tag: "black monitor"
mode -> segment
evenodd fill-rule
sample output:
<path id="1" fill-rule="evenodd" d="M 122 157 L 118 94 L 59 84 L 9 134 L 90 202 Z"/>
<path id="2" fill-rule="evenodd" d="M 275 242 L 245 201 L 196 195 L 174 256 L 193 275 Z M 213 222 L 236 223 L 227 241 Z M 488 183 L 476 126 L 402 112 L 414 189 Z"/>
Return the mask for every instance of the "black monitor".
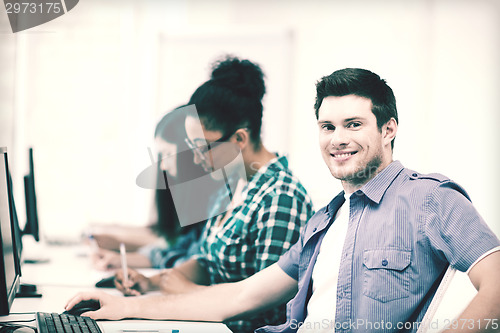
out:
<path id="1" fill-rule="evenodd" d="M 9 176 L 7 153 L 7 149 L 0 146 L 0 155 L 2 155 L 0 163 L 0 236 L 1 243 L 0 250 L 0 315 L 9 315 L 10 308 L 18 290 L 20 282 L 20 263 L 17 254 L 16 241 L 13 225 L 14 221 L 12 217 L 11 211 L 13 199 L 11 186 Z"/>
<path id="2" fill-rule="evenodd" d="M 32 235 L 36 241 L 40 241 L 39 234 L 39 227 L 37 207 L 35 185 L 34 167 L 33 156 L 33 149 L 29 147 L 29 170 L 28 174 L 24 176 L 24 182 L 26 209 L 26 214 L 27 220 L 23 231 L 22 232 L 23 235 Z"/>
<path id="3" fill-rule="evenodd" d="M 22 250 L 23 250 L 22 241 L 22 231 L 19 224 L 16 207 L 15 204 L 13 187 L 12 178 L 9 171 L 9 181 L 8 188 L 10 189 L 9 194 L 11 200 L 10 203 L 10 209 L 12 221 L 12 230 L 16 249 L 15 253 L 16 257 L 16 266 L 18 269 L 20 276 L 21 274 Z"/>

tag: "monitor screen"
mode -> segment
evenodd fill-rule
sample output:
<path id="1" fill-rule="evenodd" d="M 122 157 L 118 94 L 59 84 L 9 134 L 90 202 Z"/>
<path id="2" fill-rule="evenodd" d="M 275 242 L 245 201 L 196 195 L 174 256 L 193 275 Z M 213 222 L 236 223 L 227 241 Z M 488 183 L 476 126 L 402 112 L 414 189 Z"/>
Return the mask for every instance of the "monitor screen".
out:
<path id="1" fill-rule="evenodd" d="M 8 188 L 10 189 L 9 193 L 11 201 L 10 202 L 11 206 L 10 213 L 11 211 L 12 226 L 12 230 L 14 234 L 14 239 L 16 251 L 15 250 L 17 268 L 20 276 L 21 272 L 22 250 L 23 249 L 22 242 L 22 231 L 20 227 L 15 204 L 13 189 L 12 178 L 9 173 L 9 181 Z"/>
<path id="2" fill-rule="evenodd" d="M 0 251 L 1 252 L 0 259 L 1 263 L 0 268 L 0 315 L 5 315 L 9 314 L 11 304 L 16 295 L 19 285 L 20 275 L 18 259 L 16 254 L 15 239 L 14 233 L 12 227 L 14 222 L 11 218 L 12 196 L 12 190 L 10 185 L 7 156 L 7 149 L 0 147 L 0 155 L 2 155 L 0 162 L 0 238 L 1 242 Z"/>
<path id="3" fill-rule="evenodd" d="M 33 150 L 31 147 L 29 150 L 29 173 L 24 176 L 25 197 L 26 201 L 26 213 L 27 219 L 23 234 L 32 235 L 36 241 L 39 241 L 39 227 L 37 207 L 35 185 L 34 165 L 33 158 Z"/>

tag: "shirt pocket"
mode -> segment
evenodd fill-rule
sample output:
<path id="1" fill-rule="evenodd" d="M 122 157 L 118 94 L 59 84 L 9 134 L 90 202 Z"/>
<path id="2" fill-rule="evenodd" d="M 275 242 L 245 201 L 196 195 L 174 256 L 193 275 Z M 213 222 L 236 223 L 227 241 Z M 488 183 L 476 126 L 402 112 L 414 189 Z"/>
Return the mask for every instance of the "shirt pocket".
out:
<path id="1" fill-rule="evenodd" d="M 411 251 L 402 249 L 375 249 L 373 250 L 365 250 L 363 254 L 364 275 L 363 288 L 363 294 L 373 299 L 384 303 L 398 299 L 409 297 L 409 289 L 410 273 L 408 267 L 411 262 Z"/>

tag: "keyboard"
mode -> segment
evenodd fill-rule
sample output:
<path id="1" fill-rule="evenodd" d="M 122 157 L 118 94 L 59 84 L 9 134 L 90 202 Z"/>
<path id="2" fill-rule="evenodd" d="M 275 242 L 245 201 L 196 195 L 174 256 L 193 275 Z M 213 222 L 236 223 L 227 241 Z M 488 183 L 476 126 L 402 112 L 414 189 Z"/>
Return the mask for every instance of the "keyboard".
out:
<path id="1" fill-rule="evenodd" d="M 53 313 L 37 312 L 37 321 L 38 333 L 102 333 L 96 321 L 88 317 L 84 317 L 65 314 Z"/>

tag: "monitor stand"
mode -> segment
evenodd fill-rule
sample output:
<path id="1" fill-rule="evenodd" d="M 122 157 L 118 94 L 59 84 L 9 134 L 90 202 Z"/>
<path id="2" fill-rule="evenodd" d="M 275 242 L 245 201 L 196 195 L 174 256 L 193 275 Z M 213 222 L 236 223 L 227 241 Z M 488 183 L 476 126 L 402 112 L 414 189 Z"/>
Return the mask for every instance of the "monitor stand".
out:
<path id="1" fill-rule="evenodd" d="M 38 293 L 37 290 L 37 286 L 32 284 L 25 284 L 21 283 L 20 286 L 19 290 L 16 294 L 16 297 L 20 298 L 24 298 L 28 297 L 33 298 L 42 297 L 42 294 Z"/>

